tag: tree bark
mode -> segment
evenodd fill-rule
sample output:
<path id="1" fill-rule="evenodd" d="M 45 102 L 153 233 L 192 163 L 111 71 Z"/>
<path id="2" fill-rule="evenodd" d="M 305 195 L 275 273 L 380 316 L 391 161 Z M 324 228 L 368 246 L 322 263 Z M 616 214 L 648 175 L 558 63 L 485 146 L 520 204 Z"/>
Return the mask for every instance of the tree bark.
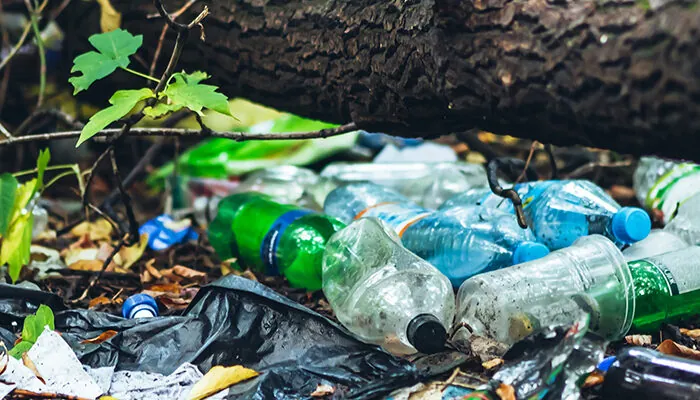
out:
<path id="1" fill-rule="evenodd" d="M 206 39 L 203 43 L 193 34 L 179 65 L 186 70 L 205 69 L 228 96 L 241 96 L 279 109 L 337 123 L 354 122 L 363 129 L 401 135 L 430 137 L 475 128 L 561 145 L 578 144 L 612 149 L 620 152 L 700 159 L 700 15 L 696 2 L 657 4 L 656 0 L 598 0 L 298 0 L 211 0 L 197 2 L 179 21 L 191 19 L 207 4 L 212 12 L 204 21 Z M 133 33 L 144 33 L 144 59 L 150 63 L 164 20 L 146 16 L 157 12 L 151 1 L 111 0 L 112 4 L 124 14 L 123 26 Z M 73 2 L 62 18 L 63 26 L 84 38 L 97 30 L 98 8 L 95 2 Z M 178 9 L 185 1 L 164 1 L 170 13 Z M 167 59 L 174 36 L 169 34 L 161 59 Z"/>

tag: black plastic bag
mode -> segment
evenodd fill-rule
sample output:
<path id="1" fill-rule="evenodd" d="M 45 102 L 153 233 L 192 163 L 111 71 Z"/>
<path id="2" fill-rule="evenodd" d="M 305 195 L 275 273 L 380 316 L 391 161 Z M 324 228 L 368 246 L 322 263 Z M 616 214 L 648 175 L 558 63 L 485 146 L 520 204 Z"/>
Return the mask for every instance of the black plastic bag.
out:
<path id="1" fill-rule="evenodd" d="M 228 398 L 286 399 L 307 398 L 321 383 L 335 387 L 336 397 L 371 398 L 395 389 L 413 384 L 419 380 L 419 373 L 411 363 L 388 354 L 376 347 L 360 343 L 337 325 L 320 315 L 280 295 L 258 283 L 241 277 L 227 276 L 201 290 L 183 315 L 134 320 L 128 320 L 109 314 L 85 310 L 71 310 L 56 313 L 56 327 L 84 364 L 94 367 L 115 366 L 117 370 L 135 370 L 169 374 L 183 363 L 190 362 L 205 372 L 215 365 L 242 365 L 262 373 L 259 377 L 230 387 Z M 0 296 L 0 336 L 5 340 L 13 331 L 9 323 L 26 313 L 33 312 L 38 307 L 20 306 L 28 300 Z M 102 344 L 80 344 L 85 339 L 93 338 L 107 330 L 114 330 L 120 333 Z"/>

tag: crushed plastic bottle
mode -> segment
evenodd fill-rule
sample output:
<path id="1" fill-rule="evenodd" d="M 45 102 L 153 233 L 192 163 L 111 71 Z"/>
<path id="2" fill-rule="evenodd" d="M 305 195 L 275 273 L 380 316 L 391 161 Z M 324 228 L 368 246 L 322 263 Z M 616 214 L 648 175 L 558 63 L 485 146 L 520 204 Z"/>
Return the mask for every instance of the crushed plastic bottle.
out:
<path id="1" fill-rule="evenodd" d="M 461 163 L 334 163 L 324 168 L 321 173 L 322 177 L 332 178 L 341 183 L 352 183 L 369 181 L 373 183 L 391 188 L 407 197 L 412 201 L 427 208 L 436 208 L 445 201 L 456 194 L 461 193 L 471 188 L 480 188 L 489 187 L 484 167 L 478 164 Z"/>
<path id="2" fill-rule="evenodd" d="M 666 160 L 654 157 L 642 157 L 633 176 L 633 184 L 638 200 L 649 209 L 660 213 L 663 223 L 667 223 L 672 219 L 674 212 L 679 204 L 700 191 L 700 165 Z"/>
<path id="3" fill-rule="evenodd" d="M 453 290 L 448 280 L 436 268 L 404 248 L 393 231 L 375 218 L 361 218 L 332 236 L 328 242 L 323 260 L 323 291 L 341 323 L 363 341 L 380 345 L 393 354 L 432 353 L 441 351 L 445 345 L 447 328 L 452 324 L 455 309 Z"/>
<path id="4" fill-rule="evenodd" d="M 266 195 L 253 192 L 230 195 L 218 204 L 218 214 L 208 228 L 210 242 L 222 260 L 237 258 L 239 263 L 256 271 L 268 275 L 284 275 L 293 287 L 304 288 L 312 291 L 321 289 L 321 264 L 326 241 L 337 231 L 343 228 L 344 224 L 334 218 L 292 205 L 279 204 Z"/>
<path id="5" fill-rule="evenodd" d="M 615 241 L 620 247 L 644 239 L 651 229 L 651 220 L 644 210 L 633 207 L 622 207 L 601 188 L 589 181 L 583 180 L 532 181 L 514 186 L 521 198 L 524 212 L 528 223 L 538 240 L 553 250 L 569 247 L 577 238 L 593 234 L 601 234 Z M 488 189 L 474 189 L 450 199 L 439 210 L 465 205 L 482 205 L 514 213 L 514 208 L 510 201 L 494 194 Z"/>
<path id="6" fill-rule="evenodd" d="M 602 388 L 603 399 L 624 399 L 647 400 L 667 399 L 672 400 L 688 400 L 700 398 L 700 361 L 668 355 L 649 349 L 641 347 L 623 348 L 608 367 Z"/>
<path id="7" fill-rule="evenodd" d="M 286 204 L 296 204 L 302 207 L 321 210 L 326 195 L 336 187 L 331 180 L 319 177 L 313 170 L 288 165 L 264 169 L 253 173 L 242 182 L 236 191 L 241 193 L 251 191 L 263 193 L 269 195 L 278 202 Z"/>
<path id="8" fill-rule="evenodd" d="M 472 332 L 488 335 L 506 343 L 511 343 L 527 335 L 534 329 L 548 325 L 570 323 L 572 317 L 582 309 L 591 315 L 591 330 L 610 340 L 618 339 L 630 331 L 644 333 L 657 331 L 664 322 L 676 322 L 696 313 L 700 306 L 700 276 L 695 273 L 700 257 L 700 247 L 692 246 L 676 251 L 627 263 L 619 250 L 610 240 L 599 235 L 591 235 L 577 240 L 571 247 L 554 252 L 542 259 L 473 277 L 464 283 L 458 292 L 458 319 L 469 325 Z"/>
<path id="9" fill-rule="evenodd" d="M 535 242 L 532 233 L 519 227 L 513 215 L 498 210 L 481 207 L 461 207 L 441 212 L 428 210 L 413 203 L 405 197 L 391 189 L 370 183 L 354 183 L 340 187 L 329 194 L 325 204 L 325 213 L 346 222 L 365 216 L 378 218 L 392 228 L 401 239 L 404 246 L 439 269 L 457 288 L 466 279 L 476 274 L 539 258 L 549 253 L 546 246 Z"/>
<path id="10" fill-rule="evenodd" d="M 131 296 L 126 299 L 122 307 L 122 313 L 123 317 L 128 319 L 143 318 L 148 318 L 158 316 L 158 307 L 154 298 L 148 294 L 140 293 Z"/>

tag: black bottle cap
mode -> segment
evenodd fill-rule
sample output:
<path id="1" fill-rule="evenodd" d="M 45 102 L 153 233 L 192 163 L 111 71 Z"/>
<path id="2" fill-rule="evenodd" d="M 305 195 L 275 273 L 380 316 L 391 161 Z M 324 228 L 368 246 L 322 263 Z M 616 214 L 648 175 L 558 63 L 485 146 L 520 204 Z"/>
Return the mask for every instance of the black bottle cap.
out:
<path id="1" fill-rule="evenodd" d="M 436 316 L 429 314 L 420 314 L 412 319 L 408 325 L 407 330 L 407 336 L 410 343 L 420 352 L 426 354 L 433 354 L 442 351 L 445 345 L 447 334 L 446 329 Z"/>

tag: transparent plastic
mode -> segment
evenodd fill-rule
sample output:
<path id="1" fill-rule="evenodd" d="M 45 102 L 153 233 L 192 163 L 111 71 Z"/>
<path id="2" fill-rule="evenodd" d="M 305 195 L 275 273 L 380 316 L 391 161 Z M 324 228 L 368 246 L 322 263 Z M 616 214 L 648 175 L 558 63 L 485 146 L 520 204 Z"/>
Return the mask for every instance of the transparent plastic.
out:
<path id="1" fill-rule="evenodd" d="M 376 217 L 392 228 L 400 237 L 405 247 L 432 264 L 448 277 L 456 288 L 466 279 L 476 274 L 539 258 L 550 252 L 545 246 L 537 243 L 531 230 L 519 228 L 514 215 L 499 210 L 476 206 L 468 207 L 459 207 L 441 212 L 428 210 L 410 202 L 407 198 L 388 188 L 370 183 L 354 183 L 339 187 L 328 195 L 325 205 L 325 213 L 348 223 L 359 216 Z"/>
<path id="2" fill-rule="evenodd" d="M 593 234 L 601 234 L 613 240 L 620 246 L 638 241 L 646 237 L 651 229 L 651 222 L 647 214 L 641 209 L 630 207 L 623 208 L 602 189 L 590 181 L 582 180 L 565 180 L 561 181 L 544 181 L 530 182 L 516 185 L 515 189 L 521 197 L 525 214 L 529 224 L 538 240 L 553 250 L 564 248 L 572 244 L 577 238 Z M 448 200 L 439 210 L 443 210 L 462 205 L 480 205 L 497 208 L 513 213 L 514 209 L 511 202 L 485 190 L 472 190 Z"/>
<path id="3" fill-rule="evenodd" d="M 635 307 L 632 278 L 622 254 L 612 241 L 600 235 L 593 235 L 579 238 L 572 246 L 552 253 L 538 260 L 472 277 L 461 286 L 458 293 L 457 321 L 465 324 L 472 333 L 492 337 L 500 341 L 511 344 L 523 338 L 534 330 L 547 325 L 572 323 L 582 310 L 590 314 L 591 330 L 611 340 L 621 338 L 631 327 Z"/>
<path id="4" fill-rule="evenodd" d="M 32 239 L 36 239 L 39 235 L 48 229 L 48 213 L 46 209 L 36 204 L 32 209 L 33 218 Z"/>
<path id="5" fill-rule="evenodd" d="M 673 233 L 688 243 L 694 245 L 700 245 L 700 193 L 697 193 L 681 203 L 678 208 L 676 215 L 671 220 L 664 228 L 664 231 Z"/>
<path id="6" fill-rule="evenodd" d="M 408 331 L 411 321 L 422 315 L 434 316 L 446 330 L 453 322 L 455 309 L 453 289 L 448 280 L 434 267 L 404 248 L 392 230 L 375 218 L 363 218 L 354 222 L 331 237 L 327 243 L 323 261 L 323 290 L 339 321 L 363 341 L 380 345 L 393 354 L 411 354 L 417 352 L 416 348 L 440 349 L 446 337 L 434 337 L 435 343 L 425 343 L 428 338 L 423 337 L 421 343 L 411 342 Z"/>
<path id="7" fill-rule="evenodd" d="M 659 213 L 664 223 L 668 223 L 672 218 L 677 207 L 687 199 L 700 191 L 700 166 L 695 164 L 666 160 L 654 157 L 642 157 L 633 176 L 633 184 L 638 200 L 648 208 Z"/>
<path id="8" fill-rule="evenodd" d="M 394 189 L 405 196 L 413 202 L 427 208 L 435 208 L 454 195 L 476 187 L 488 187 L 485 170 L 482 165 L 467 163 L 334 163 L 329 165 L 321 172 L 321 176 L 331 178 L 343 183 L 363 182 L 368 181 Z"/>
<path id="9" fill-rule="evenodd" d="M 334 187 L 325 179 L 321 179 L 316 173 L 311 170 L 294 166 L 287 165 L 283 166 L 273 167 L 255 172 L 248 176 L 238 187 L 236 193 L 254 191 L 270 195 L 275 201 L 286 204 L 296 204 L 308 208 L 319 210 L 323 204 L 325 197 Z"/>
<path id="10" fill-rule="evenodd" d="M 674 232 L 658 229 L 653 229 L 646 239 L 632 245 L 623 251 L 624 258 L 629 261 L 637 260 L 682 249 L 691 245 L 688 242 Z"/>

